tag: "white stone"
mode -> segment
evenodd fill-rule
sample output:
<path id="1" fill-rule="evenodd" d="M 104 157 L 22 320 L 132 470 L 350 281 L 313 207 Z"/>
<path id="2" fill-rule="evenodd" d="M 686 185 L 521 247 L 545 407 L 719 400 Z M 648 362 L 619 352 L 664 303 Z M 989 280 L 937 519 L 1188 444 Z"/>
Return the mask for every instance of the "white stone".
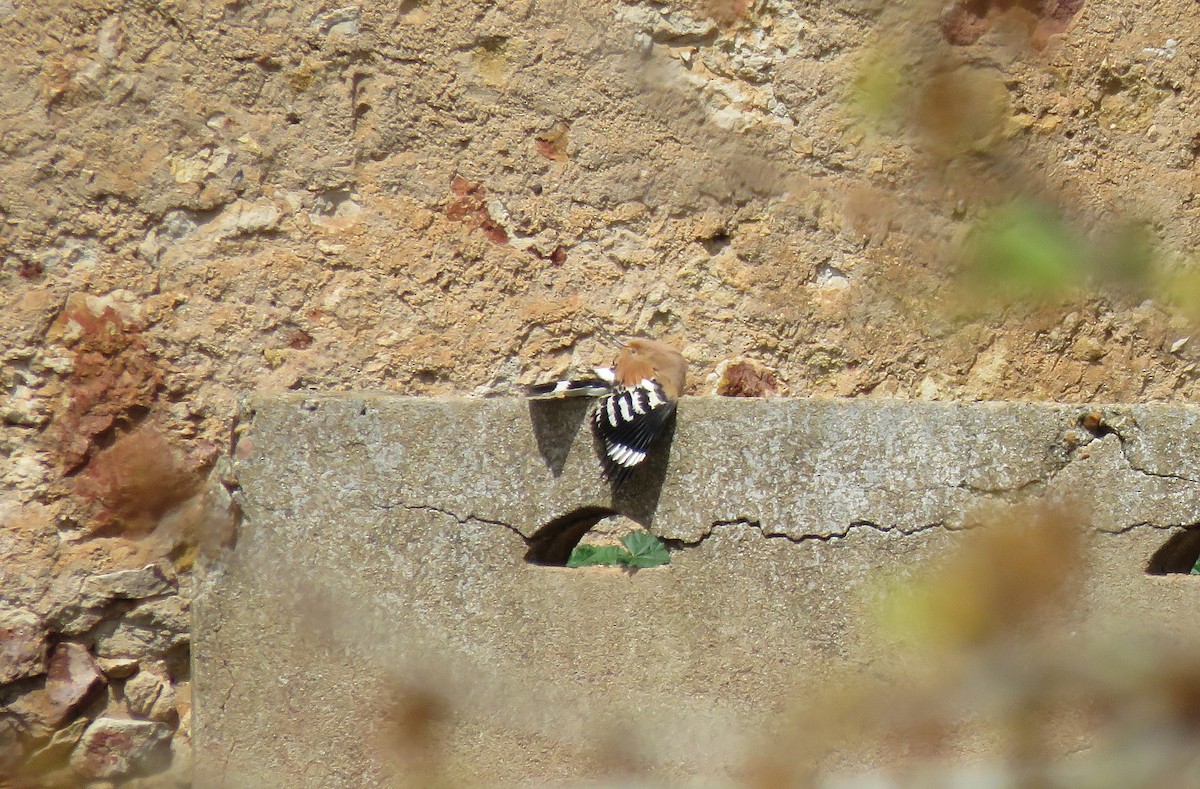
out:
<path id="1" fill-rule="evenodd" d="M 0 609 L 0 685 L 19 679 L 44 673 L 47 665 L 47 633 L 43 622 L 31 611 L 21 608 Z"/>
<path id="2" fill-rule="evenodd" d="M 310 24 L 310 28 L 318 30 L 327 35 L 336 34 L 348 36 L 356 35 L 359 31 L 360 9 L 354 6 L 348 6 L 324 12 L 315 16 Z"/>
<path id="3" fill-rule="evenodd" d="M 82 588 L 82 596 L 86 599 L 105 602 L 114 599 L 141 599 L 175 592 L 171 581 L 160 565 L 151 563 L 137 570 L 125 570 L 93 576 L 86 579 Z"/>
<path id="4" fill-rule="evenodd" d="M 126 776 L 151 763 L 160 746 L 168 741 L 171 733 L 170 728 L 159 722 L 107 718 L 99 718 L 84 733 L 79 745 L 72 754 L 70 760 L 72 767 L 83 776 L 89 778 L 118 778 Z"/>

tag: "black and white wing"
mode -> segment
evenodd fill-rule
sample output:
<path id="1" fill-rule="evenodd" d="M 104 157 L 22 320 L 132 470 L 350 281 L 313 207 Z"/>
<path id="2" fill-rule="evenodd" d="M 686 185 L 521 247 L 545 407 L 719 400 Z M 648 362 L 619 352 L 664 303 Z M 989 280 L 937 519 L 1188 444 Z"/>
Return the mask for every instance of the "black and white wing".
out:
<path id="1" fill-rule="evenodd" d="M 593 416 L 593 428 L 604 444 L 603 472 L 605 479 L 616 485 L 621 484 L 638 464 L 644 461 L 650 448 L 659 436 L 663 434 L 676 407 L 675 403 L 667 398 L 662 388 L 655 380 L 643 379 L 638 385 L 630 387 L 619 385 L 599 401 Z"/>

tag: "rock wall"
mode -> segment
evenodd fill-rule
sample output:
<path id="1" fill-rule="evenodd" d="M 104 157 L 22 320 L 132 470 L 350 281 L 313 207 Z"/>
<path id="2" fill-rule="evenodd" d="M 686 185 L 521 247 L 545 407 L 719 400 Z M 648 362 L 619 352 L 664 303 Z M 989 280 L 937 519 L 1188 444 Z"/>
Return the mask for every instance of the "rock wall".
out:
<path id="1" fill-rule="evenodd" d="M 114 781 L 161 768 L 186 773 L 188 724 L 187 613 L 190 565 L 203 544 L 223 542 L 236 519 L 221 469 L 238 393 L 263 389 L 379 389 L 412 394 L 509 394 L 517 384 L 610 358 L 607 334 L 663 336 L 678 342 L 693 365 L 692 393 L 708 393 L 731 359 L 751 358 L 782 393 L 935 399 L 1189 400 L 1198 392 L 1189 264 L 1199 243 L 1196 11 L 1189 0 L 965 2 L 722 0 L 615 2 L 238 2 L 81 0 L 64 6 L 0 0 L 0 606 L 1 771 Z M 998 240 L 1002 252 L 1032 236 L 1037 299 L 996 302 L 961 276 L 995 226 L 1012 215 L 1035 217 Z M 113 648 L 113 633 L 141 634 Z M 94 759 L 94 743 L 119 744 Z"/>

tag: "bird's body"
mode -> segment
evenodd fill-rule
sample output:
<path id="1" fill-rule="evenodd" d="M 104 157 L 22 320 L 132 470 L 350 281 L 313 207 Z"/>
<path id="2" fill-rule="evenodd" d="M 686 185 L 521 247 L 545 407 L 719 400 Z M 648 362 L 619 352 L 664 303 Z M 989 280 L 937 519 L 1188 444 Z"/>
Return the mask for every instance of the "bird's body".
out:
<path id="1" fill-rule="evenodd" d="M 666 430 L 685 385 L 687 364 L 681 354 L 669 345 L 653 340 L 633 339 L 623 347 L 614 366 L 594 368 L 594 377 L 537 385 L 528 388 L 528 396 L 536 398 L 576 396 L 600 396 L 592 418 L 593 429 L 604 445 L 603 475 L 616 486 L 624 481 L 636 466 L 644 461 L 652 445 Z"/>

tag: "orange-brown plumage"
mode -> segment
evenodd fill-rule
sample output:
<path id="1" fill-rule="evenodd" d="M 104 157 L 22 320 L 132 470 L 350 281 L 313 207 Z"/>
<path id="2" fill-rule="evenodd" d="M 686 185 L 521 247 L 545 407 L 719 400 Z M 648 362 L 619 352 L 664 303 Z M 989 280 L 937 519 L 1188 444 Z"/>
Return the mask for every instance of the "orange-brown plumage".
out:
<path id="1" fill-rule="evenodd" d="M 646 379 L 658 381 L 668 398 L 674 400 L 682 396 L 685 384 L 687 364 L 683 356 L 671 346 L 658 341 L 645 339 L 633 339 L 628 342 L 622 350 L 615 367 L 617 380 L 623 385 L 629 387 L 636 386 Z"/>

